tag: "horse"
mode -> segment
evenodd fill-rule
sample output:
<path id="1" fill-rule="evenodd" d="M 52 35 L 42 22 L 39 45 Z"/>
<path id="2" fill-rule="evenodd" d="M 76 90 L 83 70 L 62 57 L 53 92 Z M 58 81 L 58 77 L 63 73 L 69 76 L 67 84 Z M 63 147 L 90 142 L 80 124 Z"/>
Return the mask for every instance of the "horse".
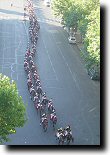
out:
<path id="1" fill-rule="evenodd" d="M 42 103 L 46 108 L 46 104 L 47 105 L 49 100 L 48 100 L 46 96 L 42 96 Z"/>
<path id="2" fill-rule="evenodd" d="M 45 133 L 47 131 L 48 123 L 48 121 L 46 117 L 44 118 L 43 119 L 42 117 L 41 122 Z"/>
<path id="3" fill-rule="evenodd" d="M 44 107 L 38 100 L 37 104 L 35 101 L 35 107 L 37 111 L 37 115 L 39 111 L 40 114 L 40 118 L 41 116 L 44 112 Z"/>
<path id="4" fill-rule="evenodd" d="M 24 63 L 24 67 L 27 67 L 29 65 L 27 61 L 25 59 Z"/>
<path id="5" fill-rule="evenodd" d="M 34 81 L 38 80 L 38 76 L 37 72 L 34 72 L 33 77 Z M 39 79 L 39 81 L 40 81 L 40 80 Z"/>
<path id="6" fill-rule="evenodd" d="M 29 71 L 27 76 L 27 80 L 31 80 L 32 82 L 32 75 L 31 71 Z"/>
<path id="7" fill-rule="evenodd" d="M 40 97 L 43 93 L 41 86 L 38 86 L 37 89 L 38 97 L 40 100 Z"/>
<path id="8" fill-rule="evenodd" d="M 32 81 L 33 80 L 29 79 L 28 78 L 27 82 L 28 89 L 29 91 L 32 86 Z"/>
<path id="9" fill-rule="evenodd" d="M 50 113 L 54 110 L 54 106 L 53 106 L 52 102 L 48 102 L 48 112 Z"/>
<path id="10" fill-rule="evenodd" d="M 50 114 L 50 122 L 51 120 L 53 124 L 53 128 L 54 128 L 57 122 L 57 118 L 55 114 L 51 113 L 53 114 Z"/>
<path id="11" fill-rule="evenodd" d="M 72 133 L 68 132 L 70 133 L 66 133 L 68 134 L 65 136 L 67 143 L 68 144 L 70 144 L 71 140 L 73 144 L 74 140 L 74 137 L 73 139 Z"/>
<path id="12" fill-rule="evenodd" d="M 33 86 L 33 85 L 29 88 L 30 96 L 31 94 L 31 99 L 33 99 L 36 94 L 36 92 Z"/>
<path id="13" fill-rule="evenodd" d="M 36 66 L 33 64 L 31 67 L 32 74 L 34 71 L 37 71 Z"/>
<path id="14" fill-rule="evenodd" d="M 27 67 L 24 67 L 24 69 L 26 72 L 28 74 L 30 70 L 29 66 L 25 66 Z"/>
<path id="15" fill-rule="evenodd" d="M 39 101 L 37 92 L 33 99 L 34 104 L 37 104 Z"/>
<path id="16" fill-rule="evenodd" d="M 62 132 L 60 133 L 57 131 L 55 135 L 56 139 L 57 141 L 58 139 L 58 145 L 62 144 L 63 146 L 64 142 L 64 134 Z"/>

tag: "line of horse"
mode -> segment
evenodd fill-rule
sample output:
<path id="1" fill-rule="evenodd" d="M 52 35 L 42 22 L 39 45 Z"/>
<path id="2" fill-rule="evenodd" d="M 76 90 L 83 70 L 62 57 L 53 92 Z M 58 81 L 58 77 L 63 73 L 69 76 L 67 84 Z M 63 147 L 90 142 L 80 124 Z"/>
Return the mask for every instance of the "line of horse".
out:
<path id="1" fill-rule="evenodd" d="M 40 118 L 40 126 L 41 124 L 45 132 L 46 132 L 48 127 L 49 119 L 52 124 L 53 124 L 53 128 L 55 129 L 55 125 L 56 125 L 58 118 L 57 120 L 56 110 L 53 104 L 53 100 L 47 98 L 46 92 L 43 92 L 39 75 L 37 69 L 37 68 L 34 62 L 35 53 L 37 53 L 37 48 L 38 32 L 40 28 L 40 26 L 37 20 L 37 18 L 34 12 L 34 10 L 32 0 L 27 0 L 28 4 L 27 9 L 29 16 L 29 40 L 28 45 L 24 59 L 24 70 L 26 71 L 27 77 L 27 86 L 30 94 L 30 98 L 31 98 L 33 102 L 37 112 L 37 115 L 39 112 Z M 64 144 L 66 141 L 66 144 L 68 144 L 72 141 L 73 143 L 74 137 L 73 139 L 72 132 L 70 126 L 65 127 L 67 128 L 61 129 L 63 128 L 58 129 L 55 132 L 55 136 L 58 141 L 58 144 Z"/>

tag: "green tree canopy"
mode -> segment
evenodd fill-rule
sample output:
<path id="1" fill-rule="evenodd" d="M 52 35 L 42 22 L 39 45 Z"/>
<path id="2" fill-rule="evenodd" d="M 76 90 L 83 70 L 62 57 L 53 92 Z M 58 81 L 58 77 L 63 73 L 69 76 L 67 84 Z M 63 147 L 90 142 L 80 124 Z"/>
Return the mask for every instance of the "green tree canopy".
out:
<path id="1" fill-rule="evenodd" d="M 9 79 L 7 76 L 0 74 L 0 143 L 2 143 L 4 141 L 8 141 L 8 135 L 11 134 L 16 133 L 16 127 L 23 127 L 24 123 L 25 123 L 27 118 L 26 117 L 26 109 L 21 96 L 18 95 L 18 91 L 16 85 L 17 84 L 13 81 L 10 81 L 10 77 Z"/>
<path id="2" fill-rule="evenodd" d="M 61 16 L 63 20 L 63 22 L 65 26 L 75 28 L 79 30 L 81 35 L 83 39 L 84 45 L 84 49 L 82 50 L 82 54 L 86 63 L 87 63 L 86 65 L 87 69 L 94 65 L 99 67 L 100 65 L 100 4 L 99 0 L 60 0 L 53 0 L 52 5 L 54 7 L 52 7 L 56 15 Z"/>
<path id="3" fill-rule="evenodd" d="M 85 44 L 87 52 L 88 50 L 89 56 L 89 60 L 91 61 L 91 65 L 95 64 L 97 64 L 95 65 L 99 67 L 100 63 L 100 11 L 99 7 L 95 10 L 91 11 L 91 13 L 88 17 L 89 22 L 90 21 L 87 27 L 87 31 L 85 39 Z"/>

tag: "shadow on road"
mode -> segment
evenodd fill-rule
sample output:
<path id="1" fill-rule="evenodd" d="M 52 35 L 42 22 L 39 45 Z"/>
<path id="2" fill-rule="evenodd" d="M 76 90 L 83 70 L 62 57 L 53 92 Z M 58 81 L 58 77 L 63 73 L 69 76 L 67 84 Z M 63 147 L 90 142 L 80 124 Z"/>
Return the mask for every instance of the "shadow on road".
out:
<path id="1" fill-rule="evenodd" d="M 24 16 L 24 13 L 16 12 L 18 11 L 13 11 L 2 9 L 0 9 L 0 12 L 8 14 L 16 14 L 17 15 Z"/>

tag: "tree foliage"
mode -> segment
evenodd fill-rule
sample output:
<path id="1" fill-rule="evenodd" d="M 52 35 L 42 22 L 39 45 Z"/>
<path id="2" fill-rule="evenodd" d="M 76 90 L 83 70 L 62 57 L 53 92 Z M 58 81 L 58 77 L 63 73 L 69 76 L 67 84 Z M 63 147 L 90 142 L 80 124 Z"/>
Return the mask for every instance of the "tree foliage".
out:
<path id="1" fill-rule="evenodd" d="M 65 25 L 68 27 L 76 28 L 79 29 L 80 32 L 82 36 L 84 43 L 84 49 L 82 49 L 87 51 L 87 55 L 84 55 L 85 59 L 89 65 L 85 65 L 88 67 L 90 67 L 94 65 L 99 66 L 100 64 L 100 4 L 99 0 L 64 0 L 53 0 L 52 4 L 53 8 L 54 11 L 56 15 L 60 15 L 61 16 L 63 20 Z"/>
<path id="2" fill-rule="evenodd" d="M 94 65 L 98 66 L 99 69 L 100 61 L 100 21 L 99 23 L 100 15 L 100 9 L 98 8 L 94 11 L 95 10 L 91 11 L 91 13 L 88 17 L 89 22 L 87 28 L 87 32 L 85 38 L 85 46 L 87 47 L 86 50 L 87 50 L 89 54 L 88 59 L 89 57 L 89 61 L 91 61 L 91 66 Z"/>
<path id="3" fill-rule="evenodd" d="M 23 102 L 22 97 L 18 95 L 18 91 L 16 85 L 17 84 L 13 81 L 10 81 L 10 80 L 7 76 L 0 74 L 0 143 L 2 143 L 4 141 L 8 141 L 8 135 L 11 134 L 16 133 L 16 127 L 23 127 L 23 126 L 26 121 L 26 109 Z"/>

